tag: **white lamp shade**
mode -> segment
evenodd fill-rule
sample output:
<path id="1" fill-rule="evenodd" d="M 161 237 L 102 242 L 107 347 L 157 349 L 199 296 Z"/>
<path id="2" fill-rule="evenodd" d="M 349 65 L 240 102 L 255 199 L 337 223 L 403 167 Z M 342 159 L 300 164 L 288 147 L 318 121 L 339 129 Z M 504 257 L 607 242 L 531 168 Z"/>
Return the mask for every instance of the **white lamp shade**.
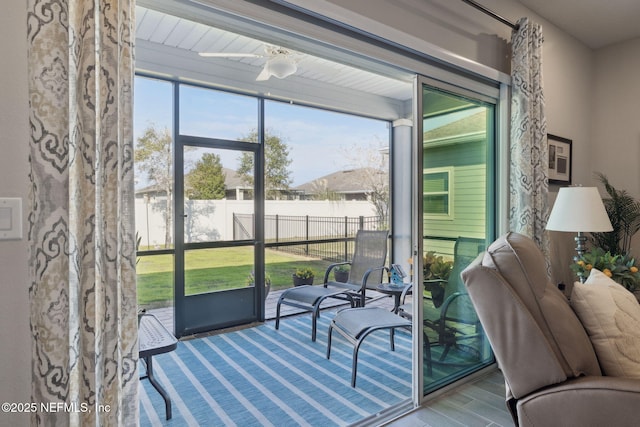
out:
<path id="1" fill-rule="evenodd" d="M 572 232 L 608 232 L 613 230 L 612 226 L 597 188 L 595 187 L 565 187 L 560 189 L 546 226 L 546 230 Z"/>

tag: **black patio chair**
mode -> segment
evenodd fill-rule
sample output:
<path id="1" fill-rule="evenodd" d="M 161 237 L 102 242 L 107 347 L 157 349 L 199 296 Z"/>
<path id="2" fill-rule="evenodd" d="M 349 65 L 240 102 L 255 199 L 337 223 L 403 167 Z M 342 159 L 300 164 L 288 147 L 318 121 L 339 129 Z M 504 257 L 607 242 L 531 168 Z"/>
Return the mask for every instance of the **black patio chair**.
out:
<path id="1" fill-rule="evenodd" d="M 423 298 L 423 332 L 427 365 L 427 376 L 432 374 L 432 347 L 443 347 L 437 363 L 453 365 L 463 365 L 468 363 L 445 360 L 452 348 L 458 348 L 473 360 L 481 358 L 483 335 L 478 317 L 460 275 L 463 270 L 474 261 L 477 256 L 484 251 L 485 241 L 481 239 L 463 237 L 459 237 L 456 241 L 454 248 L 454 261 L 448 280 L 442 282 L 443 290 L 442 301 L 430 298 Z M 399 307 L 398 314 L 411 320 L 412 307 L 410 302 Z M 437 285 L 430 283 L 432 287 Z"/>
<path id="2" fill-rule="evenodd" d="M 388 231 L 381 231 L 359 230 L 356 235 L 354 252 L 351 262 L 334 263 L 327 268 L 322 285 L 308 285 L 291 288 L 283 292 L 277 301 L 275 329 L 279 329 L 280 315 L 280 309 L 282 304 L 299 308 L 312 312 L 312 341 L 316 341 L 316 331 L 317 319 L 320 314 L 321 304 L 328 298 L 342 299 L 350 303 L 351 307 L 358 306 L 363 307 L 366 302 L 366 289 L 374 289 L 382 282 L 383 272 L 388 269 L 385 266 L 387 251 Z M 346 282 L 329 281 L 330 274 L 335 267 L 346 264 L 350 265 L 349 276 Z"/>

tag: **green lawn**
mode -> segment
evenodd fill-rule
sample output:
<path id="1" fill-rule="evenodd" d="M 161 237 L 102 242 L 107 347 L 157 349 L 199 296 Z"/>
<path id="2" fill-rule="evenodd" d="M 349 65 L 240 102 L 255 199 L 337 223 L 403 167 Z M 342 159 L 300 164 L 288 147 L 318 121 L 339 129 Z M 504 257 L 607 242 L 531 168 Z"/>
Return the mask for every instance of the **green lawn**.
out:
<path id="1" fill-rule="evenodd" d="M 253 247 L 244 248 L 226 248 L 193 250 L 185 253 L 185 286 L 187 295 L 247 286 L 253 266 Z M 138 303 L 140 307 L 152 308 L 171 305 L 173 300 L 173 255 L 154 255 L 140 257 L 137 267 L 138 293 Z M 292 286 L 292 275 L 298 267 L 312 267 L 316 273 L 316 283 L 322 280 L 329 262 L 321 260 L 301 257 L 274 250 L 266 250 L 266 271 L 272 282 L 272 290 L 282 289 Z"/>

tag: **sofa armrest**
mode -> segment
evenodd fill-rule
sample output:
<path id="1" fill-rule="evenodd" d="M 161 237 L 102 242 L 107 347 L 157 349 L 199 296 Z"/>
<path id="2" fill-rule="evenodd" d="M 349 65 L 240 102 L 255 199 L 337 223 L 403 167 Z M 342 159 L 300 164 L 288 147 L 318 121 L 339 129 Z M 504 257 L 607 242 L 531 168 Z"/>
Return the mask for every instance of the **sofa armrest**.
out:
<path id="1" fill-rule="evenodd" d="M 518 400 L 517 409 L 520 426 L 546 426 L 555 425 L 600 426 L 608 425 L 623 426 L 637 426 L 640 421 L 640 380 L 619 377 L 589 376 L 566 381 L 558 385 L 547 387 Z"/>

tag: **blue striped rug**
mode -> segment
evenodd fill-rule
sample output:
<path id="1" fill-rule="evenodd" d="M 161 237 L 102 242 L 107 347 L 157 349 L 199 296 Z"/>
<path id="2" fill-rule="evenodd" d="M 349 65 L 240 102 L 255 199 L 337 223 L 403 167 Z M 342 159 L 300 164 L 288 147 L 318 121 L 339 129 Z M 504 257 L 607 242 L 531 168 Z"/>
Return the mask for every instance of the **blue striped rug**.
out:
<path id="1" fill-rule="evenodd" d="M 397 331 L 396 336 L 396 352 L 389 351 L 388 331 L 377 331 L 366 338 L 359 352 L 357 385 L 355 389 L 350 386 L 352 347 L 342 336 L 334 332 L 331 360 L 325 359 L 328 325 L 333 313 L 323 313 L 318 323 L 318 338 L 314 344 L 310 339 L 310 316 L 286 318 L 281 321 L 280 330 L 276 332 L 272 321 L 256 327 L 213 336 L 180 342 L 176 351 L 154 357 L 154 374 L 172 398 L 173 420 L 165 421 L 164 401 L 146 379 L 140 383 L 140 414 L 142 426 L 337 426 L 350 424 L 410 398 L 411 388 L 411 338 L 408 331 Z"/>

